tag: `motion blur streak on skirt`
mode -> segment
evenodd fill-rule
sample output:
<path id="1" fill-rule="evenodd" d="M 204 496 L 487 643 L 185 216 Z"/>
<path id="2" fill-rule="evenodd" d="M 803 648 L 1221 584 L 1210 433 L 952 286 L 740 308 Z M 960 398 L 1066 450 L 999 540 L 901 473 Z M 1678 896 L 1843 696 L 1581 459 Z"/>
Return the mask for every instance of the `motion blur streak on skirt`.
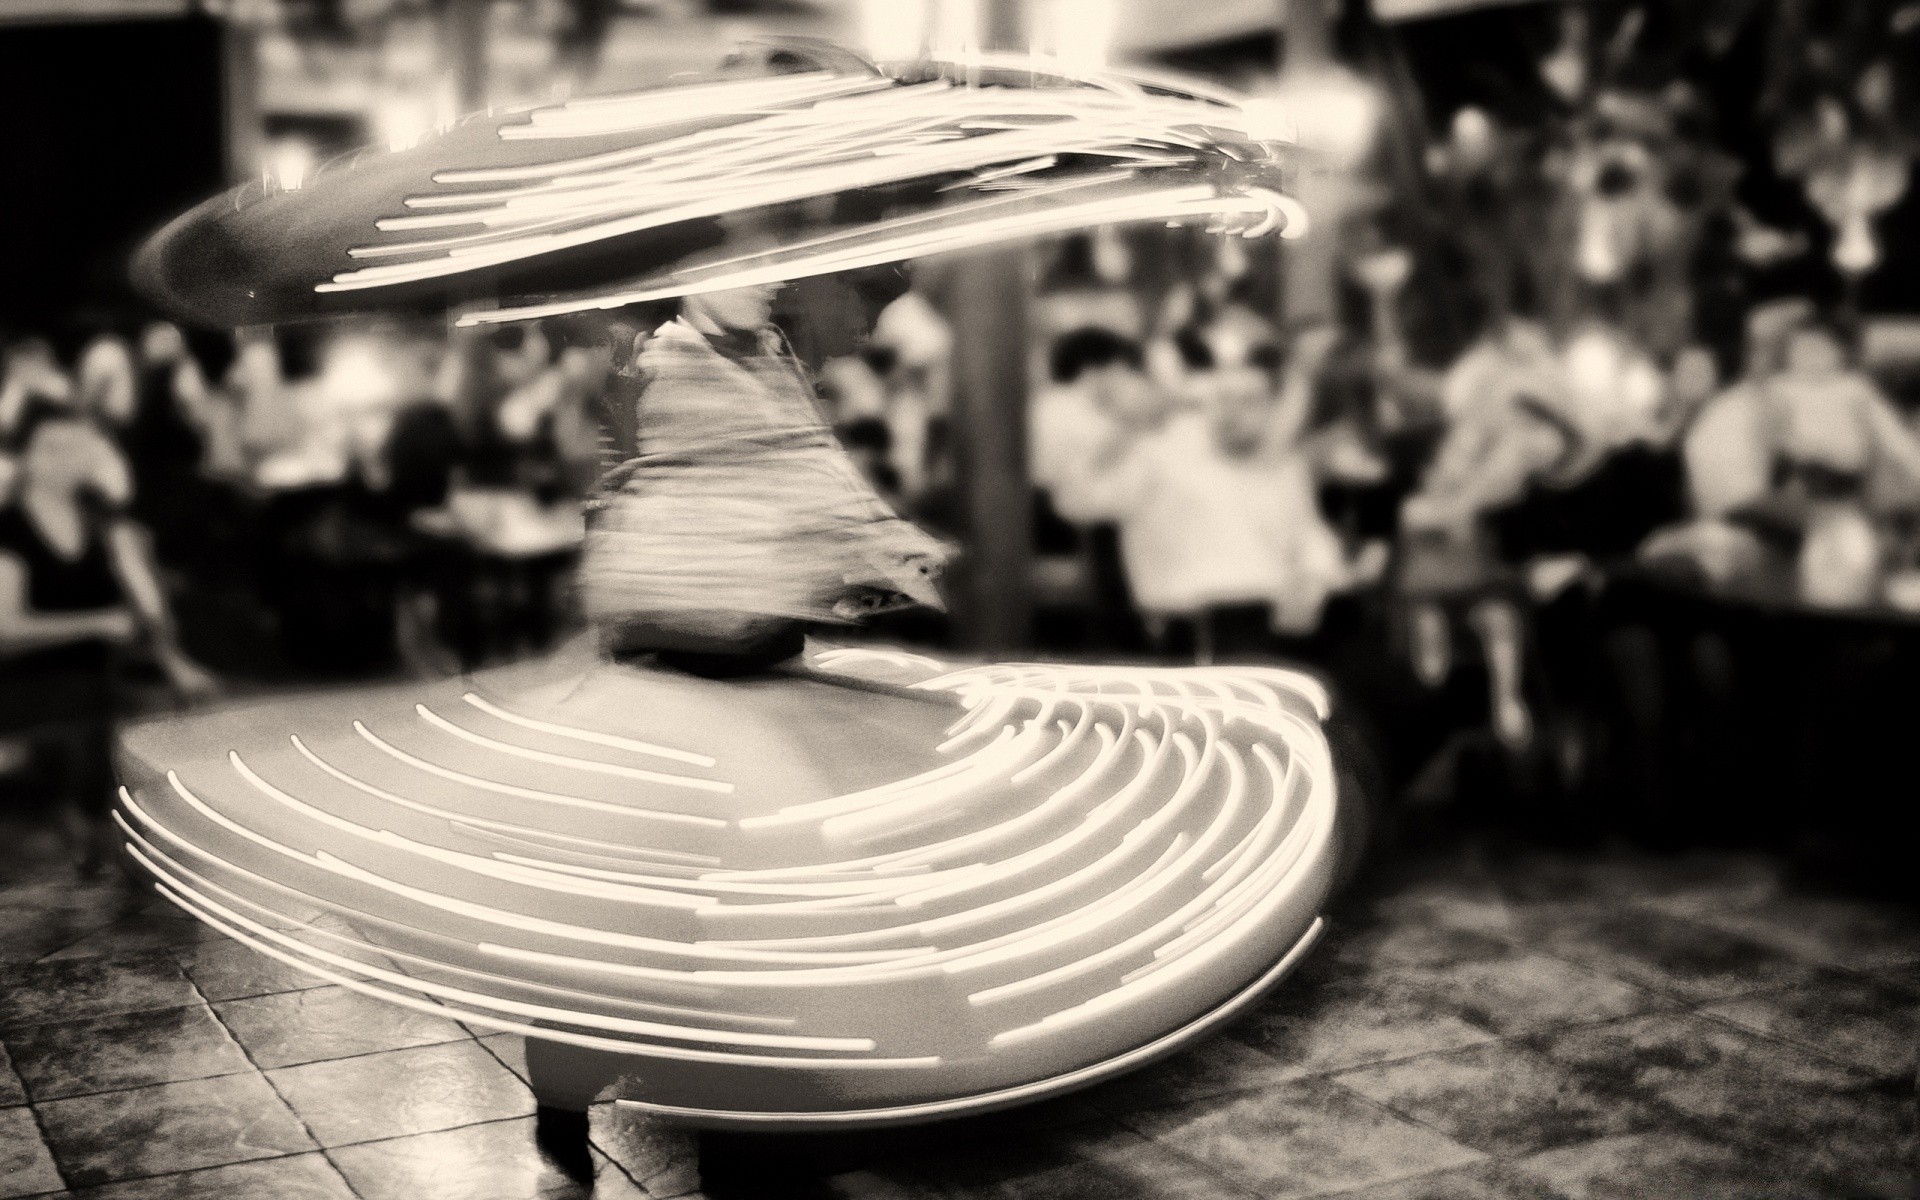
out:
<path id="1" fill-rule="evenodd" d="M 1328 885 L 1334 797 L 1321 690 L 1310 678 L 1276 668 L 1154 669 L 1007 664 L 949 669 L 914 654 L 816 647 L 797 670 L 748 687 L 588 658 L 501 669 L 470 681 L 274 701 L 137 727 L 124 740 L 121 818 L 130 852 L 180 907 L 261 952 L 391 1002 L 618 1058 L 626 1092 L 659 1108 L 722 1114 L 849 1114 L 929 1105 L 1043 1083 L 1121 1057 L 1198 1021 L 1262 977 L 1311 931 Z M 661 757 L 708 788 L 675 787 Z"/>

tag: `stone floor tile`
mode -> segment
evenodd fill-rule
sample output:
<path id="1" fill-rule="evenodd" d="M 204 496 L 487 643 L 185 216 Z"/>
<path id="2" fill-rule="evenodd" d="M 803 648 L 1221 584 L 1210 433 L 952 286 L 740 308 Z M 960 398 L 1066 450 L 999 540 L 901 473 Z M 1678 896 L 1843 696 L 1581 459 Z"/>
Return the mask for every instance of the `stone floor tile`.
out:
<path id="1" fill-rule="evenodd" d="M 1511 940 L 1475 929 L 1416 919 L 1396 921 L 1371 921 L 1365 924 L 1337 925 L 1314 954 L 1346 968 L 1371 968 L 1397 965 L 1436 966 L 1509 957 L 1513 948 Z"/>
<path id="2" fill-rule="evenodd" d="M 368 997 L 344 987 L 331 986 L 218 1002 L 213 1010 L 259 1065 L 267 1069 L 409 1047 L 464 1040 L 469 1036 L 458 1023 Z"/>
<path id="3" fill-rule="evenodd" d="M 320 1153 L 308 1153 L 108 1184 L 83 1190 L 75 1195 L 82 1200 L 354 1200 L 354 1194 L 337 1170 Z"/>
<path id="4" fill-rule="evenodd" d="M 328 1152 L 362 1200 L 574 1200 L 590 1196 L 597 1200 L 643 1200 L 646 1194 L 603 1154 L 595 1154 L 596 1179 L 585 1188 L 546 1161 L 535 1144 L 533 1118 L 522 1118 L 337 1148 Z"/>
<path id="5" fill-rule="evenodd" d="M 1429 1128 L 1410 1122 L 1324 1080 L 1304 1080 L 1253 1093 L 1203 1100 L 1178 1109 L 1157 1110 L 1124 1118 L 1127 1124 L 1170 1149 L 1200 1161 L 1271 1200 L 1322 1195 L 1427 1174 L 1479 1160 L 1483 1156 Z"/>
<path id="6" fill-rule="evenodd" d="M 1560 853 L 1478 834 L 1384 867 L 1286 988 L 1221 1038 L 1145 1072 L 1040 1106 L 961 1123 L 936 1138 L 896 1131 L 847 1144 L 796 1181 L 808 1196 L 916 1200 L 932 1197 L 1325 1196 L 1356 1200 L 1516 1200 L 1523 1197 L 1913 1196 L 1913 1051 L 1920 1038 L 1920 937 L 1906 910 L 1825 893 L 1789 879 L 1780 860 L 1741 854 Z M 258 1040 L 290 1100 L 316 1115 L 321 1138 L 379 1194 L 579 1195 L 531 1152 L 522 1039 L 456 1029 L 457 1042 L 390 1042 L 390 1018 L 415 1019 L 381 1004 L 345 1016 L 347 994 L 212 933 L 115 883 L 80 883 L 58 862 L 13 869 L 17 843 L 0 828 L 0 1041 L 36 1064 L 62 1064 L 46 1091 L 37 1067 L 22 1066 L 49 1116 L 47 1144 L 0 1049 L 0 1200 L 21 1187 L 6 1154 L 39 1155 L 34 1191 L 63 1186 L 53 1161 L 95 1168 L 71 1194 L 118 1200 L 232 1195 L 344 1200 L 346 1182 L 274 1094 L 244 1089 L 255 1073 L 185 1080 L 235 1052 L 208 1042 L 205 997 Z M 701 1198 L 700 1138 L 606 1103 L 591 1114 L 595 1151 L 616 1155 L 649 1190 L 604 1163 L 597 1195 Z M 300 1063 L 316 1043 L 275 1056 L 304 1037 L 348 1058 Z M 72 1091 L 138 1085 L 166 1075 L 181 1081 L 107 1094 Z M 264 1132 L 219 1127 L 263 1113 Z M 242 1092 L 213 1104 L 204 1093 L 225 1086 Z"/>
<path id="7" fill-rule="evenodd" d="M 824 1200 L 938 1200 L 937 1195 L 930 1192 L 920 1182 L 908 1178 L 899 1170 L 861 1169 L 839 1173 L 819 1180 L 818 1187 Z"/>
<path id="8" fill-rule="evenodd" d="M 1875 978 L 1910 994 L 1920 995 L 1920 963 L 1880 970 L 1873 973 Z"/>
<path id="9" fill-rule="evenodd" d="M 1382 859 L 1360 890 L 1341 904 L 1344 914 L 1362 914 L 1397 925 L 1452 929 L 1498 935 L 1506 931 L 1511 921 L 1512 900 L 1493 869 L 1498 858 L 1484 838 L 1448 838 L 1445 845 L 1409 846 L 1403 853 Z"/>
<path id="10" fill-rule="evenodd" d="M 1225 1032 L 1261 1050 L 1297 1074 L 1310 1074 L 1448 1050 L 1493 1040 L 1494 1034 L 1470 1023 L 1415 987 L 1399 986 L 1409 978 L 1390 969 L 1304 980 L 1283 989 L 1264 1005 Z"/>
<path id="11" fill-rule="evenodd" d="M 192 1005 L 201 999 L 172 957 L 150 954 L 118 959 L 91 958 L 12 965 L 0 979 L 0 1037 L 7 1036 L 5 1031 L 49 1020 L 68 1019 Z"/>
<path id="12" fill-rule="evenodd" d="M 1544 1034 L 1529 1043 L 1559 1061 L 1578 1068 L 1597 1086 L 1650 1099 L 1684 1116 L 1695 1131 L 1712 1140 L 1766 1151 L 1791 1150 L 1797 1171 L 1837 1178 L 1873 1178 L 1911 1161 L 1913 1137 L 1912 1081 L 1876 1081 L 1864 1073 L 1701 1015 L 1678 1014 L 1653 1016 Z"/>
<path id="13" fill-rule="evenodd" d="M 0 1108 L 27 1103 L 27 1093 L 12 1064 L 10 1052 L 4 1043 L 0 1043 Z"/>
<path id="14" fill-rule="evenodd" d="M 1215 1038 L 1082 1094 L 1099 1111 L 1111 1114 L 1172 1106 L 1207 1097 L 1234 1092 L 1254 1090 L 1303 1075 L 1300 1065 L 1284 1062 L 1241 1041 L 1225 1037 Z"/>
<path id="15" fill-rule="evenodd" d="M 1753 992 L 1811 985 L 1830 975 L 1820 967 L 1761 943 L 1693 921 L 1646 909 L 1624 907 L 1566 917 L 1556 913 L 1528 926 L 1527 941 L 1536 949 L 1617 979 L 1696 1004 Z"/>
<path id="16" fill-rule="evenodd" d="M 1095 1169 L 1086 1190 L 1066 1194 L 1094 1198 L 1103 1195 L 1157 1197 L 1209 1196 L 1225 1198 L 1242 1194 L 1233 1181 L 1197 1161 L 1124 1127 L 1116 1126 L 1089 1126 L 1075 1132 L 1068 1145 L 1072 1152 Z M 1097 1186 L 1106 1181 L 1125 1181 L 1120 1189 L 1103 1193 Z"/>
<path id="17" fill-rule="evenodd" d="M 652 1197 L 675 1197 L 697 1192 L 701 1186 L 699 1137 L 693 1130 L 669 1125 L 638 1110 L 610 1102 L 593 1105 L 590 1111 L 591 1143 L 619 1164 Z"/>
<path id="18" fill-rule="evenodd" d="M 1127 1129 L 1108 1124 L 1088 1127 L 1077 1137 L 1012 1139 L 989 1147 L 956 1143 L 929 1159 L 916 1154 L 905 1181 L 885 1169 L 873 1173 L 894 1181 L 900 1195 L 956 1200 L 1014 1197 L 1029 1200 L 1250 1200 L 1254 1194 L 1209 1167 Z"/>
<path id="19" fill-rule="evenodd" d="M 326 986 L 325 981 L 229 939 L 221 938 L 174 948 L 173 955 L 207 1000 L 217 1002 Z"/>
<path id="20" fill-rule="evenodd" d="M 0 961 L 28 961 L 57 950 L 144 907 L 144 898 L 133 892 L 121 881 L 110 877 L 83 880 L 61 862 L 0 866 L 0 935 L 31 933 L 38 952 L 31 954 L 27 945 L 11 936 L 0 936 Z"/>
<path id="21" fill-rule="evenodd" d="M 1463 959 L 1450 963 L 1404 969 L 1397 985 L 1423 990 L 1433 1002 L 1444 1002 L 1467 1023 L 1505 1037 L 1552 1026 L 1609 1020 L 1675 1006 L 1672 1000 L 1648 989 L 1545 954 L 1512 952 L 1499 957 Z"/>
<path id="22" fill-rule="evenodd" d="M 1509 941 L 1516 933 L 1521 910 L 1488 881 L 1430 881 L 1411 888 L 1372 897 L 1353 910 L 1364 914 L 1366 921 L 1411 931 L 1406 940 L 1410 945 L 1423 937 Z"/>
<path id="23" fill-rule="evenodd" d="M 272 1157 L 313 1150 L 313 1143 L 292 1113 L 258 1074 L 248 1073 L 54 1101 L 37 1106 L 50 1147 L 73 1187 Z"/>
<path id="24" fill-rule="evenodd" d="M 1607 907 L 1665 901 L 1684 902 L 1704 906 L 1733 907 L 1779 890 L 1784 873 L 1781 862 L 1763 854 L 1740 850 L 1699 849 L 1679 854 L 1653 853 L 1621 846 L 1579 850 L 1555 850 L 1529 845 L 1492 846 L 1486 853 L 1486 868 L 1504 895 L 1517 904 L 1545 906 L 1568 904 Z"/>
<path id="25" fill-rule="evenodd" d="M 168 905 L 140 909 L 91 932 L 47 957 L 52 960 L 98 957 L 117 957 L 167 951 L 179 946 L 190 945 L 225 936 L 204 923 L 187 916 Z"/>
<path id="26" fill-rule="evenodd" d="M 524 1083 L 530 1082 L 526 1057 L 525 1038 L 517 1034 L 494 1034 L 478 1038 L 480 1044 L 497 1058 L 518 1078 Z"/>
<path id="27" fill-rule="evenodd" d="M 268 1078 L 325 1147 L 436 1131 L 531 1114 L 535 1105 L 531 1094 L 500 1062 L 469 1038 L 454 1042 L 281 1068 L 267 1072 Z"/>
<path id="28" fill-rule="evenodd" d="M 114 918 L 113 912 L 94 912 L 65 905 L 0 904 L 0 963 L 31 962 L 58 951 L 110 923 Z"/>
<path id="29" fill-rule="evenodd" d="M 1672 998 L 1538 951 L 1523 950 L 1503 941 L 1465 934 L 1425 944 L 1396 937 L 1394 930 L 1366 931 L 1337 943 L 1300 985 L 1313 993 L 1358 998 L 1374 1010 L 1451 1019 L 1498 1037 L 1549 1026 L 1604 1020 L 1677 1005 Z"/>
<path id="30" fill-rule="evenodd" d="M 1568 1200 L 1647 1200 L 1653 1196 L 1690 1200 L 1835 1200 L 1844 1193 L 1745 1149 L 1682 1133 L 1663 1131 L 1618 1136 L 1554 1149 L 1514 1162 L 1513 1169 L 1522 1177 Z"/>
<path id="31" fill-rule="evenodd" d="M 252 1065 L 204 1003 L 187 1006 L 43 1023 L 18 1030 L 9 1037 L 16 1069 L 36 1101 L 252 1071 Z"/>
<path id="32" fill-rule="evenodd" d="M 1719 905 L 1689 896 L 1654 902 L 1663 911 L 1684 916 L 1771 947 L 1804 960 L 1860 970 L 1870 970 L 1920 962 L 1920 910 L 1909 905 L 1826 894 L 1815 894 L 1785 885 L 1741 905 Z"/>
<path id="33" fill-rule="evenodd" d="M 1887 984 L 1865 980 L 1844 980 L 1805 989 L 1738 998 L 1700 1010 L 1767 1036 L 1814 1049 L 1824 1055 L 1886 1079 L 1912 1079 L 1920 1066 L 1920 997 Z"/>
<path id="34" fill-rule="evenodd" d="M 1577 1071 L 1513 1043 L 1495 1043 L 1443 1054 L 1351 1071 L 1334 1076 L 1333 1081 L 1399 1113 L 1438 1129 L 1465 1146 L 1503 1158 L 1518 1157 L 1556 1146 L 1655 1127 L 1664 1114 L 1650 1105 L 1593 1087 Z"/>
<path id="35" fill-rule="evenodd" d="M 6 1199 L 60 1191 L 63 1181 L 43 1141 L 32 1111 L 25 1107 L 0 1108 L 0 1198 Z"/>
<path id="36" fill-rule="evenodd" d="M 1503 1163 L 1490 1161 L 1407 1179 L 1338 1193 L 1339 1200 L 1553 1200 L 1535 1183 L 1530 1183 Z"/>

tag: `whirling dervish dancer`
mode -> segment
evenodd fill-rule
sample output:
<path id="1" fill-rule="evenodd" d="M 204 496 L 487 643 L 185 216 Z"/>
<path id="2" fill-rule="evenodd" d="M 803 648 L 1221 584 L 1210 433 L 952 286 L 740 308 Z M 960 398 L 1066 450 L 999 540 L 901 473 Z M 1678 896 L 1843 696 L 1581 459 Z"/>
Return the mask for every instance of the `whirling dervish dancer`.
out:
<path id="1" fill-rule="evenodd" d="M 686 297 L 681 316 L 651 337 L 640 360 L 641 391 L 630 423 L 636 434 L 630 455 L 604 480 L 591 529 L 583 583 L 588 609 L 616 654 L 656 651 L 669 663 L 705 673 L 742 673 L 801 653 L 804 622 L 846 622 L 909 604 L 941 605 L 934 583 L 946 549 L 899 517 L 871 488 L 819 417 L 811 386 L 769 322 L 773 287 L 764 285 Z"/>
<path id="2" fill-rule="evenodd" d="M 170 901 L 262 954 L 392 1003 L 523 1036 L 546 1144 L 579 1166 L 587 1105 L 605 1092 L 655 1115 L 704 1127 L 796 1130 L 912 1123 L 1018 1104 L 1099 1081 L 1177 1050 L 1259 1001 L 1314 942 L 1334 862 L 1335 772 L 1323 726 L 1329 699 L 1311 677 L 1272 667 L 1177 669 L 1019 664 L 952 665 L 900 651 L 795 646 L 801 628 L 908 601 L 929 602 L 942 548 L 885 508 L 820 425 L 806 388 L 764 325 L 766 284 L 1044 232 L 1122 220 L 1198 220 L 1250 236 L 1279 228 L 1293 213 L 1272 182 L 1280 151 L 1250 135 L 1236 98 L 1158 77 L 1048 75 L 1030 63 L 919 64 L 892 75 L 834 53 L 795 75 L 731 79 L 480 117 L 421 147 L 322 173 L 295 194 L 246 189 L 184 216 L 145 251 L 139 276 L 181 313 L 240 324 L 371 307 L 493 301 L 462 321 L 511 320 L 681 296 L 684 312 L 649 343 L 631 441 L 597 498 L 581 582 L 600 634 L 547 659 L 436 684 L 406 683 L 260 701 L 135 728 L 123 741 L 119 821 L 128 853 Z M 815 222 L 808 235 L 742 248 L 715 219 L 773 212 Z"/>

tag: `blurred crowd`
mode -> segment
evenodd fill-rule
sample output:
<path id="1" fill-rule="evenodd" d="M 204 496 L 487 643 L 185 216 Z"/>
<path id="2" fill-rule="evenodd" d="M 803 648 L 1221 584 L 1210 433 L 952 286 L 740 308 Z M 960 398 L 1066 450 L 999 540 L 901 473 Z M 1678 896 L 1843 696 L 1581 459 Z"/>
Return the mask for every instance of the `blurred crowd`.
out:
<path id="1" fill-rule="evenodd" d="M 0 741 L 7 771 L 37 765 L 56 774 L 81 858 L 93 862 L 110 779 L 113 719 L 229 690 L 393 672 L 438 676 L 547 645 L 570 625 L 569 573 L 583 530 L 579 501 L 600 470 L 601 405 L 617 361 L 610 338 L 630 346 L 636 331 L 603 324 L 587 330 L 524 327 L 449 336 L 440 322 L 420 329 L 397 323 L 203 337 L 160 322 L 129 331 L 100 327 L 65 344 L 21 330 L 6 338 L 0 384 Z"/>
<path id="2" fill-rule="evenodd" d="M 408 643 L 408 635 L 449 633 L 448 629 L 395 627 L 390 603 L 357 615 L 386 629 L 336 627 L 372 575 L 386 575 L 387 591 L 410 575 L 425 579 L 438 550 L 518 560 L 565 553 L 580 540 L 577 502 L 598 471 L 599 402 L 614 361 L 602 327 L 575 345 L 539 326 L 468 335 L 396 324 L 190 338 L 171 325 L 155 322 L 131 338 L 99 331 L 66 356 L 41 337 L 18 335 L 8 342 L 0 394 L 1 467 L 9 500 L 37 487 L 49 456 L 34 454 L 35 413 L 57 413 L 75 432 L 63 454 L 87 456 L 89 503 L 103 514 L 128 518 L 143 528 L 170 593 L 197 601 L 244 594 L 258 605 L 249 620 L 277 635 L 276 652 L 362 669 L 383 653 L 454 651 L 467 660 L 482 648 Z M 310 608 L 317 582 L 336 613 Z"/>
<path id="3" fill-rule="evenodd" d="M 1735 345 L 1656 345 L 1604 303 L 1559 322 L 1510 303 L 1440 362 L 1414 352 L 1403 324 L 1415 256 L 1375 236 L 1347 261 L 1338 317 L 1278 320 L 1273 278 L 1243 244 L 1203 234 L 1095 232 L 1050 248 L 1033 307 L 1026 436 L 1031 483 L 1033 641 L 1043 653 L 1145 661 L 1289 660 L 1329 676 L 1361 735 L 1350 754 L 1392 790 L 1445 798 L 1490 762 L 1528 792 L 1567 799 L 1610 787 L 1652 804 L 1711 749 L 1739 758 L 1744 686 L 1813 687 L 1754 667 L 1783 644 L 1778 625 L 1740 629 L 1728 612 L 1826 615 L 1887 629 L 1920 610 L 1920 436 L 1903 408 L 1861 364 L 1857 322 L 1796 298 L 1749 306 Z M 388 321 L 208 337 L 161 323 L 56 343 L 21 331 L 7 339 L 0 382 L 0 637 L 12 703 L 0 738 L 61 726 L 84 793 L 104 791 L 105 714 L 148 686 L 148 699 L 348 674 L 442 675 L 546 647 L 581 619 L 572 570 L 585 533 L 582 502 L 631 445 L 647 346 L 672 314 L 667 308 L 494 328 Z M 967 544 L 952 382 L 961 354 L 937 272 L 916 272 L 912 288 L 791 288 L 772 314 L 815 386 L 821 416 L 885 502 L 940 537 Z M 1895 660 L 1825 655 L 1819 684 L 1875 696 Z M 883 616 L 880 636 L 952 645 L 946 617 L 920 610 Z"/>
<path id="4" fill-rule="evenodd" d="M 1099 236 L 1065 250 L 1039 306 L 1046 359 L 1030 412 L 1039 642 L 1057 653 L 1142 654 L 1190 662 L 1278 658 L 1322 669 L 1370 732 L 1362 752 L 1396 788 L 1437 798 L 1458 796 L 1487 763 L 1528 803 L 1634 811 L 1671 833 L 1675 796 L 1718 796 L 1735 780 L 1776 796 L 1883 766 L 1903 686 L 1920 622 L 1920 435 L 1891 338 L 1879 336 L 1878 375 L 1865 369 L 1858 316 L 1795 297 L 1749 305 L 1731 344 L 1655 345 L 1602 296 L 1572 320 L 1552 321 L 1511 304 L 1446 360 L 1418 361 L 1400 324 L 1411 255 L 1378 240 L 1349 261 L 1340 319 L 1278 322 L 1239 246 L 1205 246 L 1196 272 L 1156 289 L 1142 286 L 1119 240 L 1102 249 Z"/>

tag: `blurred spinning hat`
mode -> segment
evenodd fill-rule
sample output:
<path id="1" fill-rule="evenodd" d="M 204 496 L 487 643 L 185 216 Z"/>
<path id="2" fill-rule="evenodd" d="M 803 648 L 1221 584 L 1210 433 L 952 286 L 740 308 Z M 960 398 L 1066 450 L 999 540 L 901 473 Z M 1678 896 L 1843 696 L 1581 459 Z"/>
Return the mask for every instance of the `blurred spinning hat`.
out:
<path id="1" fill-rule="evenodd" d="M 1042 233 L 1136 220 L 1202 223 L 1252 236 L 1283 229 L 1301 210 L 1279 190 L 1287 147 L 1256 137 L 1241 98 L 1201 83 L 1140 73 L 1055 74 L 1026 58 L 926 61 L 887 71 L 830 46 L 787 43 L 760 57 L 758 74 L 741 67 L 696 82 L 478 115 L 412 149 L 367 151 L 325 166 L 292 190 L 258 180 L 204 203 L 163 228 L 136 257 L 135 279 L 160 306 L 185 319 L 224 325 L 264 324 L 376 308 L 462 309 L 465 323 L 547 316 L 879 264 Z M 783 231 L 778 240 L 740 239 L 730 230 L 742 224 Z"/>

